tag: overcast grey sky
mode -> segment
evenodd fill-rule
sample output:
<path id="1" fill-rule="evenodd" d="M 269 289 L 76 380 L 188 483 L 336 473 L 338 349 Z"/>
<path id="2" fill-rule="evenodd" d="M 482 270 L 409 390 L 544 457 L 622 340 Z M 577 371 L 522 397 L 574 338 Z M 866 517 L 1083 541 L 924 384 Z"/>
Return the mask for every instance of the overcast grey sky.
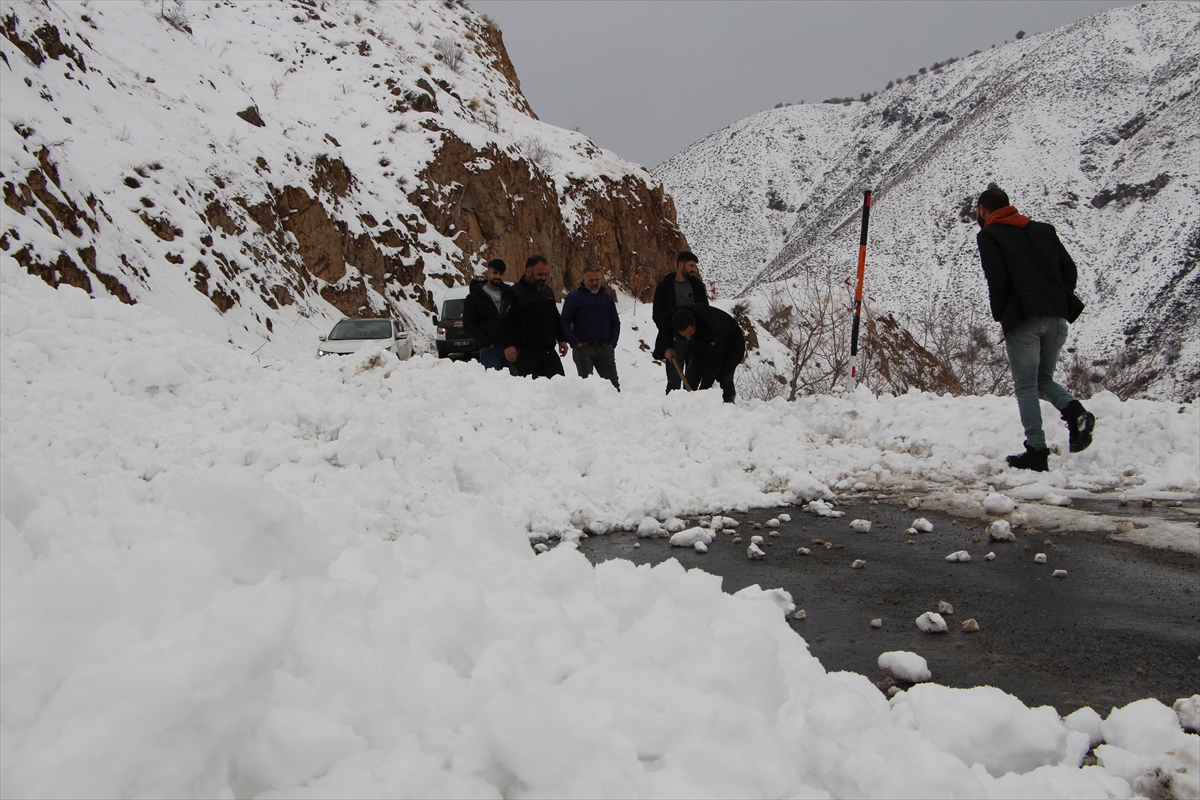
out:
<path id="1" fill-rule="evenodd" d="M 827 98 L 881 90 L 887 82 L 952 56 L 959 57 L 1012 40 L 1019 29 L 1033 35 L 1127 2 L 1111 0 L 1056 0 L 1052 2 L 985 0 L 815 2 L 755 0 L 693 2 L 689 0 L 470 0 L 470 6 L 494 19 L 501 28 L 525 94 L 540 119 L 562 127 L 578 127 L 600 145 L 650 168 L 696 141 L 734 121 L 783 102 L 819 102 Z"/>

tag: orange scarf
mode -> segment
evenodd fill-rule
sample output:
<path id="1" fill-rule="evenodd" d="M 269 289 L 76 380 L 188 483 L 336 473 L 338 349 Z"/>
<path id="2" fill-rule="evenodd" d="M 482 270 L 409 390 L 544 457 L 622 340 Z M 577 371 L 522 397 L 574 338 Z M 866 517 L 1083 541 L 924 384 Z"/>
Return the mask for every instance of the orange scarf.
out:
<path id="1" fill-rule="evenodd" d="M 1015 206 L 1010 205 L 1001 208 L 992 213 L 989 217 L 985 225 L 998 224 L 1009 225 L 1024 228 L 1032 219 L 1023 215 L 1018 212 Z"/>

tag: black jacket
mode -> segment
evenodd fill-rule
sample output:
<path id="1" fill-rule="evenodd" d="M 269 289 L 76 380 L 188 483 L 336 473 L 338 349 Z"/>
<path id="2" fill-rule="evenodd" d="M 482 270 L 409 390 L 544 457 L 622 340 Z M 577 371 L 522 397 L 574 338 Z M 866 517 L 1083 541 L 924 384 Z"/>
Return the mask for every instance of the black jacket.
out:
<path id="1" fill-rule="evenodd" d="M 745 356 L 745 338 L 740 326 L 734 318 L 723 310 L 704 304 L 691 303 L 678 305 L 674 311 L 686 309 L 696 316 L 696 331 L 691 340 L 685 373 L 693 388 L 698 390 L 708 388 L 723 375 L 731 374 Z"/>
<path id="2" fill-rule="evenodd" d="M 1050 224 L 1030 221 L 1024 228 L 1003 224 L 988 224 L 977 235 L 982 267 L 988 284 L 992 316 L 1007 332 L 1026 318 L 1038 316 L 1049 316 L 1068 319 L 1072 316 L 1068 305 L 1078 280 L 1076 265 L 1058 238 L 1055 228 Z"/>
<path id="3" fill-rule="evenodd" d="M 538 287 L 526 282 L 523 278 L 504 291 L 503 309 L 504 345 L 549 352 L 555 350 L 557 343 L 568 341 L 552 291 L 545 286 Z"/>
<path id="4" fill-rule="evenodd" d="M 671 317 L 677 304 L 675 285 L 675 271 L 661 279 L 656 288 L 652 308 L 652 315 L 658 329 L 656 340 L 652 355 L 654 359 L 664 359 L 666 350 L 674 346 L 675 335 L 671 328 Z M 689 278 L 692 291 L 693 303 L 708 307 L 708 297 L 703 281 L 697 276 Z"/>
<path id="5" fill-rule="evenodd" d="M 501 313 L 490 296 L 484 289 L 485 280 L 473 280 L 470 285 L 470 290 L 464 304 L 463 317 L 464 331 L 473 337 L 480 349 L 504 343 L 504 336 Z M 503 308 L 504 293 L 511 287 L 506 283 L 501 291 Z"/>

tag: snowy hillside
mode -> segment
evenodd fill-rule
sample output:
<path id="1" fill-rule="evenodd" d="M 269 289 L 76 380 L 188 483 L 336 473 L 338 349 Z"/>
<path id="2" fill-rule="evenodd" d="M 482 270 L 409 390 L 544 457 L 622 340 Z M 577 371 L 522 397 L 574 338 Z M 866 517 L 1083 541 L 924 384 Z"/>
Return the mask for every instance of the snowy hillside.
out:
<path id="1" fill-rule="evenodd" d="M 1082 269 L 1079 293 L 1090 307 L 1073 332 L 1074 345 L 1097 359 L 1125 345 L 1156 359 L 1163 372 L 1150 393 L 1175 397 L 1194 396 L 1200 387 L 1200 197 L 1200 91 L 1200 8 L 1193 3 L 1154 3 L 1113 10 L 951 63 L 882 92 L 869 102 L 791 106 L 757 114 L 713 134 L 662 164 L 656 171 L 677 201 L 681 226 L 702 257 L 706 275 L 730 294 L 803 273 L 829 274 L 839 282 L 853 273 L 863 189 L 875 190 L 866 292 L 879 307 L 912 318 L 932 304 L 957 314 L 970 307 L 986 310 L 986 291 L 975 248 L 971 201 L 993 180 L 1007 190 L 1020 210 L 1055 225 Z"/>
<path id="2" fill-rule="evenodd" d="M 5 201 L 0 250 L 54 286 L 64 283 L 162 309 L 206 336 L 277 354 L 309 349 L 340 315 L 396 314 L 414 330 L 419 343 L 432 337 L 428 317 L 446 286 L 463 283 L 486 259 L 499 256 L 518 266 L 530 253 L 542 251 L 553 261 L 552 285 L 574 287 L 586 261 L 599 262 L 619 284 L 633 286 L 636 270 L 670 262 L 682 245 L 669 199 L 645 170 L 597 147 L 581 134 L 541 123 L 531 114 L 496 27 L 458 2 L 224 2 L 16 3 L 2 3 L 0 165 Z"/>

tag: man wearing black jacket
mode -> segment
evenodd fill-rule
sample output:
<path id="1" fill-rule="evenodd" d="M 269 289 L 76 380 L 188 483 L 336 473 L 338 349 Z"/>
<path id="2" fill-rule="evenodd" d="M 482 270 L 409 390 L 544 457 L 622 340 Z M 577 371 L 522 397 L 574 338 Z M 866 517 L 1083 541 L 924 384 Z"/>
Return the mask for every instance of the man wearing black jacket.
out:
<path id="1" fill-rule="evenodd" d="M 1096 419 L 1064 388 L 1053 380 L 1057 359 L 1069 333 L 1068 321 L 1074 322 L 1084 307 L 1074 294 L 1077 277 L 1076 266 L 1051 225 L 1038 222 L 1018 213 L 1005 192 L 993 185 L 980 195 L 976 218 L 981 229 L 976 238 L 988 287 L 993 318 L 1002 324 L 1020 415 L 1025 431 L 1025 452 L 1006 457 L 1009 465 L 1022 470 L 1048 471 L 1048 451 L 1043 426 L 1039 397 L 1053 404 L 1068 424 L 1070 452 L 1081 452 L 1090 445 Z"/>
<path id="2" fill-rule="evenodd" d="M 527 259 L 525 275 L 505 292 L 506 297 L 503 324 L 506 347 L 504 353 L 506 359 L 516 364 L 519 376 L 550 377 L 565 374 L 560 357 L 568 352 L 567 339 L 553 294 L 546 284 L 549 274 L 549 266 L 545 256 L 535 255 Z"/>
<path id="3" fill-rule="evenodd" d="M 740 326 L 732 316 L 720 309 L 696 302 L 677 305 L 671 317 L 672 327 L 681 338 L 689 342 L 690 349 L 685 367 L 686 380 L 696 390 L 708 389 L 716 382 L 721 386 L 724 403 L 733 403 L 735 399 L 734 371 L 745 357 L 745 338 Z"/>
<path id="4" fill-rule="evenodd" d="M 698 257 L 693 253 L 685 251 L 678 253 L 676 272 L 667 274 L 657 285 L 652 306 L 652 315 L 658 331 L 652 355 L 655 360 L 666 360 L 667 394 L 681 387 L 680 377 L 672 362 L 673 357 L 682 363 L 687 360 L 689 345 L 688 341 L 676 335 L 671 320 L 674 309 L 681 303 L 693 303 L 708 306 L 708 299 L 703 282 L 698 275 Z"/>
<path id="5" fill-rule="evenodd" d="M 500 370 L 507 367 L 512 374 L 516 374 L 516 366 L 504 358 L 504 335 L 501 315 L 504 292 L 511 287 L 503 281 L 507 263 L 500 259 L 489 260 L 483 280 L 473 280 L 463 308 L 464 331 L 474 339 L 479 348 L 479 360 L 485 368 Z"/>

